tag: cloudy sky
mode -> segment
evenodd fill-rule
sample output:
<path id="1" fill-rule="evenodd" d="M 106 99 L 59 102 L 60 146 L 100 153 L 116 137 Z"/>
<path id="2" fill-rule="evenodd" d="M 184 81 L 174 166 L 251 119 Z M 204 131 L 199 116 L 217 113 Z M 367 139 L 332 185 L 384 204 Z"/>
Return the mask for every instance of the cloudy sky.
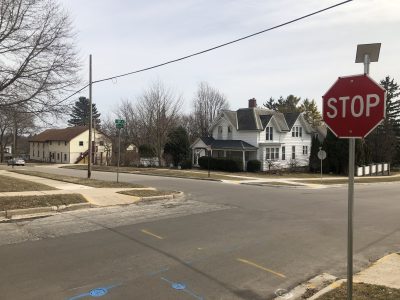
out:
<path id="1" fill-rule="evenodd" d="M 399 37 L 400 21 L 400 0 L 355 0 L 337 8 L 241 42 L 177 63 L 123 78 L 94 85 L 93 100 L 102 114 L 106 115 L 114 110 L 122 98 L 134 101 L 137 96 L 154 81 L 159 80 L 184 98 L 183 111 L 190 112 L 192 100 L 199 82 L 204 81 L 217 88 L 226 95 L 232 109 L 248 106 L 246 100 L 255 97 L 260 105 L 268 98 L 293 94 L 300 97 L 315 99 L 320 106 L 322 96 L 338 76 L 363 73 L 363 65 L 354 63 L 357 44 L 382 42 L 379 62 L 371 64 L 371 76 L 378 81 L 388 74 L 400 83 L 400 41 Z M 83 85 L 88 82 L 88 55 L 93 54 L 93 76 L 95 80 L 136 70 L 193 53 L 273 26 L 340 2 L 331 0 L 216 0 L 149 0 L 145 1 L 119 0 L 60 0 L 71 16 L 77 32 L 77 45 L 84 67 L 82 71 Z M 81 94 L 87 96 L 88 90 Z"/>

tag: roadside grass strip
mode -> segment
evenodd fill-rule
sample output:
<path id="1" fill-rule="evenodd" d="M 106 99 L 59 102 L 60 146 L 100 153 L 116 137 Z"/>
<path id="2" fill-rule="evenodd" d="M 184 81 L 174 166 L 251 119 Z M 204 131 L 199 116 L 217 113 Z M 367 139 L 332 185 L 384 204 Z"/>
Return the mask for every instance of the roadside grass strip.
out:
<path id="1" fill-rule="evenodd" d="M 56 194 L 52 195 L 45 195 L 23 196 L 4 196 L 0 197 L 0 211 L 4 211 L 9 210 L 30 208 L 43 207 L 50 207 L 55 206 L 75 204 L 82 203 L 87 203 L 86 199 L 82 195 L 78 194 Z"/>
<path id="2" fill-rule="evenodd" d="M 237 261 L 241 262 L 248 265 L 252 266 L 259 269 L 270 273 L 282 278 L 286 278 L 286 276 L 280 273 L 265 267 L 248 260 L 240 258 L 237 258 Z"/>
<path id="3" fill-rule="evenodd" d="M 0 192 L 12 192 L 33 191 L 41 191 L 56 190 L 58 189 L 43 184 L 32 182 L 27 180 L 19 179 L 3 175 L 0 175 Z"/>
<path id="4" fill-rule="evenodd" d="M 163 237 L 153 233 L 148 230 L 144 229 L 141 229 L 141 232 L 145 234 L 149 235 L 158 239 L 162 240 L 165 238 Z"/>
<path id="5" fill-rule="evenodd" d="M 379 285 L 370 284 L 362 283 L 353 283 L 353 299 L 360 300 L 400 300 L 400 289 L 391 288 Z M 347 299 L 347 284 L 344 282 L 342 285 L 324 294 L 317 298 L 319 300 L 343 300 Z"/>
<path id="6" fill-rule="evenodd" d="M 24 170 L 11 170 L 9 171 L 17 173 L 31 176 L 35 176 L 50 179 L 65 182 L 93 187 L 98 188 L 142 188 L 145 186 L 131 183 L 119 182 L 119 183 L 112 181 L 106 181 L 70 176 L 54 174 L 47 173 L 34 171 Z"/>
<path id="7" fill-rule="evenodd" d="M 119 172 L 124 173 L 157 176 L 172 177 L 192 179 L 219 180 L 233 180 L 237 181 L 246 179 L 237 178 L 230 176 L 231 174 L 222 174 L 218 171 L 212 171 L 209 178 L 207 170 L 184 170 L 172 169 L 150 168 L 121 167 L 120 166 Z M 93 166 L 92 169 L 93 171 L 112 172 L 116 172 L 117 168 L 112 166 Z M 76 166 L 64 166 L 61 168 L 72 169 L 87 170 L 87 166 L 74 165 Z M 239 174 L 234 173 L 233 174 L 237 175 Z"/>

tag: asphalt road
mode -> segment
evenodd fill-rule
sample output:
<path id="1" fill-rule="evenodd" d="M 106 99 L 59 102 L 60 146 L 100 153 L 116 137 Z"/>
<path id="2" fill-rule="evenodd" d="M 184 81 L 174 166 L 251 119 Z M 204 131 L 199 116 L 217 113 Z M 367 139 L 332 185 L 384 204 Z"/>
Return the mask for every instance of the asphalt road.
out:
<path id="1" fill-rule="evenodd" d="M 319 190 L 298 188 L 250 186 L 206 181 L 122 174 L 121 180 L 167 189 L 181 190 L 188 194 L 187 199 L 210 208 L 205 210 L 188 209 L 185 213 L 171 215 L 160 218 L 136 220 L 132 217 L 132 221 L 120 226 L 108 226 L 100 225 L 84 232 L 68 231 L 61 236 L 39 238 L 35 241 L 28 241 L 0 246 L 1 267 L 0 276 L 0 299 L 90 299 L 95 296 L 101 299 L 271 299 L 277 289 L 288 289 L 314 276 L 325 272 L 338 276 L 346 275 L 347 187 L 335 187 Z M 400 251 L 400 183 L 381 184 L 356 185 L 355 210 L 355 246 L 354 265 L 356 271 L 389 252 Z M 49 172 L 85 176 L 84 171 L 49 168 L 42 168 Z M 93 178 L 113 180 L 114 175 L 110 173 L 93 172 Z M 118 224 L 120 214 L 113 214 L 111 218 Z M 95 222 L 96 218 L 86 214 L 86 220 Z M 73 226 L 75 221 L 72 217 L 68 222 Z"/>

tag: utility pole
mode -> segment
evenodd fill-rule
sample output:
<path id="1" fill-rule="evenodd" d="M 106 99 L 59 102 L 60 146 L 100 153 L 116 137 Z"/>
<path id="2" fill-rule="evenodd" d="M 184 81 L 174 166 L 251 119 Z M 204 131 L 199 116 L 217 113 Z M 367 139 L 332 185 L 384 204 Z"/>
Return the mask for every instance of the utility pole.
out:
<path id="1" fill-rule="evenodd" d="M 89 58 L 89 109 L 90 113 L 89 120 L 89 132 L 88 159 L 87 178 L 90 179 L 91 177 L 91 169 L 92 149 L 92 116 L 92 67 L 92 56 L 90 53 Z"/>

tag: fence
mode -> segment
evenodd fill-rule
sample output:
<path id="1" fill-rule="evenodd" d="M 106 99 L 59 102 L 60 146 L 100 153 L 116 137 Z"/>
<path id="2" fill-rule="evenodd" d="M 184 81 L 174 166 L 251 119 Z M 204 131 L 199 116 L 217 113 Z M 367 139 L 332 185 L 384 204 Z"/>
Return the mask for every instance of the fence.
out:
<path id="1" fill-rule="evenodd" d="M 390 163 L 380 163 L 378 164 L 372 164 L 365 166 L 358 166 L 356 170 L 356 175 L 359 176 L 371 176 L 386 175 L 390 175 Z"/>

